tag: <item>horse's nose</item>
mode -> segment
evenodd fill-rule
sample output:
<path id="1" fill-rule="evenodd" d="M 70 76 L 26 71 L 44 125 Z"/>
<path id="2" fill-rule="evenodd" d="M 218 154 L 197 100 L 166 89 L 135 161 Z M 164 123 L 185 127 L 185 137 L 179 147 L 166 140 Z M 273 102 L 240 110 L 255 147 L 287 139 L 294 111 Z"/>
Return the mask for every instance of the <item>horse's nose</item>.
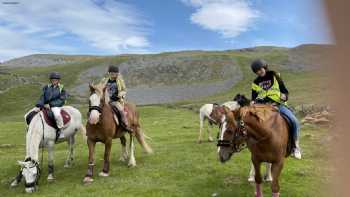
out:
<path id="1" fill-rule="evenodd" d="M 93 125 L 97 124 L 98 120 L 99 119 L 90 117 L 89 119 L 89 123 Z"/>

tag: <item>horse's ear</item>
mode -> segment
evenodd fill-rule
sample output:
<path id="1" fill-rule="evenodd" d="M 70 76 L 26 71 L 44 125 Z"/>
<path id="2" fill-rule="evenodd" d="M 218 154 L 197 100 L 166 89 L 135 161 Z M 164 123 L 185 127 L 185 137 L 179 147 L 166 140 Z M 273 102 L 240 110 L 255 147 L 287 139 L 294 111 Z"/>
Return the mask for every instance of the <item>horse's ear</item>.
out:
<path id="1" fill-rule="evenodd" d="M 227 115 L 230 111 L 230 109 L 228 107 L 224 106 L 223 107 L 225 115 L 226 113 Z"/>
<path id="2" fill-rule="evenodd" d="M 240 108 L 233 110 L 232 112 L 234 116 L 235 117 L 239 117 L 240 110 L 238 109 Z"/>
<path id="3" fill-rule="evenodd" d="M 89 83 L 89 88 L 91 93 L 95 91 L 95 88 L 93 84 L 91 83 Z"/>
<path id="4" fill-rule="evenodd" d="M 17 161 L 18 164 L 23 167 L 25 164 L 25 162 L 23 161 Z"/>

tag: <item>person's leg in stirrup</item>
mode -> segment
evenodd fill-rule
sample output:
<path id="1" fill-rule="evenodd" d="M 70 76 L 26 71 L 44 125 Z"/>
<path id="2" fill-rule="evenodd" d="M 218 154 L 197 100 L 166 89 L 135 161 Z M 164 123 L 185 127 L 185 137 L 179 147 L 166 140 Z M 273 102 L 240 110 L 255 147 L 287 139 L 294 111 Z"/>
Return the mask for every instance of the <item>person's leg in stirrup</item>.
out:
<path id="1" fill-rule="evenodd" d="M 301 156 L 301 151 L 299 143 L 299 137 L 300 127 L 298 119 L 296 117 L 291 110 L 287 107 L 283 105 L 280 105 L 279 109 L 281 113 L 287 116 L 291 122 L 292 126 L 292 130 L 293 138 L 295 143 L 295 147 L 292 152 L 292 156 L 297 159 L 301 159 L 302 155 Z"/>
<path id="2" fill-rule="evenodd" d="M 128 119 L 124 110 L 124 106 L 123 104 L 119 102 L 114 102 L 116 103 L 115 105 L 117 108 L 120 114 L 121 120 L 121 126 L 127 131 L 131 132 L 133 130 L 130 127 L 129 122 L 128 124 Z"/>
<path id="3" fill-rule="evenodd" d="M 59 138 L 64 138 L 64 135 L 62 131 L 61 131 L 64 125 L 62 116 L 61 115 L 61 108 L 59 107 L 52 107 L 51 109 L 54 115 L 58 129 L 56 136 L 56 141 Z"/>

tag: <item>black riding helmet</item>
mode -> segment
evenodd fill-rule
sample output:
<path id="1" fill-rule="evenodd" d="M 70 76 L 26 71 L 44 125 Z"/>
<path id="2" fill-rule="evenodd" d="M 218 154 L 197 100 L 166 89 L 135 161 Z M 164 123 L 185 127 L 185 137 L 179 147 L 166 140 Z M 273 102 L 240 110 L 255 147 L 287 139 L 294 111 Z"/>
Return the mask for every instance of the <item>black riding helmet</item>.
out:
<path id="1" fill-rule="evenodd" d="M 50 72 L 49 79 L 61 79 L 61 77 L 60 73 L 56 72 L 52 72 L 51 74 Z"/>
<path id="2" fill-rule="evenodd" d="M 108 72 L 112 72 L 119 73 L 119 69 L 118 66 L 114 65 L 110 65 L 108 69 Z"/>
<path id="3" fill-rule="evenodd" d="M 254 60 L 251 64 L 251 68 L 254 73 L 255 73 L 262 68 L 263 68 L 267 69 L 268 65 L 267 64 L 264 60 L 260 59 L 258 59 Z"/>

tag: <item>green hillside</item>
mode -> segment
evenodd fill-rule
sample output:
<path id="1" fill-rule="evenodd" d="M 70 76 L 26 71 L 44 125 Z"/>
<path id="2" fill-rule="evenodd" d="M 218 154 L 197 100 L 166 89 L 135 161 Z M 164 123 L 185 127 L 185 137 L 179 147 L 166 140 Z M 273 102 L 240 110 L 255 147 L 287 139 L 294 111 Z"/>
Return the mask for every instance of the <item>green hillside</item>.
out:
<path id="1" fill-rule="evenodd" d="M 150 72 L 131 72 L 125 77 L 128 85 L 133 86 L 139 84 L 144 84 L 150 86 L 154 86 L 161 85 L 165 88 L 176 83 L 183 83 L 189 85 L 195 85 L 199 83 L 209 83 L 224 79 L 235 78 L 234 84 L 225 91 L 189 100 L 185 99 L 176 101 L 177 104 L 201 104 L 207 102 L 221 102 L 229 100 L 237 93 L 244 93 L 250 96 L 250 83 L 255 77 L 250 70 L 249 65 L 252 60 L 256 58 L 263 58 L 270 63 L 270 68 L 278 71 L 286 82 L 287 86 L 291 91 L 290 100 L 291 104 L 295 105 L 315 103 L 326 103 L 326 98 L 322 95 L 326 78 L 316 69 L 311 70 L 306 68 L 302 70 L 303 64 L 299 64 L 299 69 L 291 69 L 289 64 L 290 60 L 289 51 L 295 52 L 296 48 L 288 50 L 286 48 L 268 47 L 256 47 L 258 48 L 227 51 L 214 51 L 210 52 L 200 51 L 176 52 L 172 53 L 164 53 L 156 55 L 142 55 L 98 57 L 82 61 L 55 66 L 22 68 L 0 67 L 0 108 L 2 109 L 0 113 L 0 120 L 6 120 L 17 117 L 28 109 L 33 106 L 37 99 L 42 86 L 48 83 L 47 76 L 52 71 L 57 71 L 62 73 L 63 77 L 62 83 L 66 86 L 67 90 L 72 93 L 68 103 L 75 104 L 86 104 L 87 84 L 92 80 L 100 77 L 95 77 L 79 76 L 89 69 L 98 67 L 103 73 L 110 63 L 120 64 L 129 67 L 133 67 L 133 61 L 129 61 L 135 57 L 147 59 L 157 58 L 157 62 L 151 65 L 156 68 L 151 69 L 144 65 Z M 85 85 L 86 88 L 81 89 L 86 93 L 83 97 L 75 95 L 73 90 L 80 85 Z M 209 70 L 211 73 L 201 79 L 196 79 L 198 71 L 205 75 Z M 169 57 L 172 59 L 179 57 L 187 60 L 179 61 L 169 61 Z M 178 73 L 171 69 L 172 64 L 180 70 Z M 324 48 L 313 46 L 317 52 Z M 188 73 L 180 71 L 185 68 L 189 69 Z M 180 68 L 184 61 L 185 61 L 187 66 Z M 166 65 L 164 71 L 159 70 L 163 69 L 162 65 Z M 127 76 L 136 80 L 130 81 Z M 229 67 L 222 71 L 223 66 Z M 310 46 L 306 52 L 310 53 Z M 206 62 L 211 62 L 202 66 Z M 202 68 L 206 68 L 203 72 Z"/>

